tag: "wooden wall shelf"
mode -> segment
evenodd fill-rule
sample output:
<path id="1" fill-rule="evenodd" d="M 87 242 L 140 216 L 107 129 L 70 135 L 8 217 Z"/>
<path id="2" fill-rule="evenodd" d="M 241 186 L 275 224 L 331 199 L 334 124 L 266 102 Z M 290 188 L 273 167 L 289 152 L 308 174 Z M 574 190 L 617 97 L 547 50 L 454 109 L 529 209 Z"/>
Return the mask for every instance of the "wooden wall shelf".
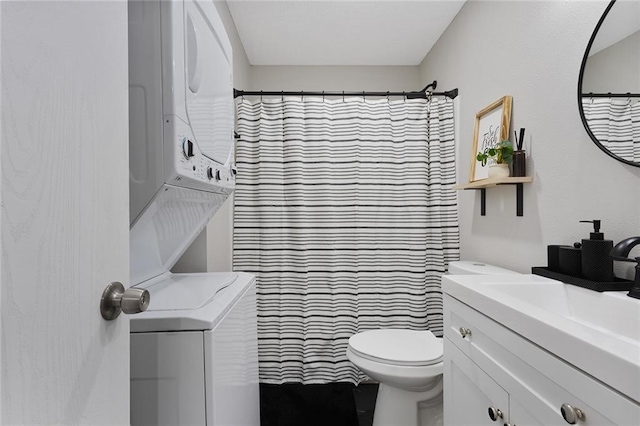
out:
<path id="1" fill-rule="evenodd" d="M 486 216 L 486 188 L 493 187 L 499 185 L 516 185 L 516 212 L 517 216 L 523 216 L 523 183 L 529 183 L 533 181 L 533 177 L 510 177 L 506 178 L 488 178 L 465 184 L 460 184 L 453 186 L 454 190 L 481 190 L 481 215 Z"/>

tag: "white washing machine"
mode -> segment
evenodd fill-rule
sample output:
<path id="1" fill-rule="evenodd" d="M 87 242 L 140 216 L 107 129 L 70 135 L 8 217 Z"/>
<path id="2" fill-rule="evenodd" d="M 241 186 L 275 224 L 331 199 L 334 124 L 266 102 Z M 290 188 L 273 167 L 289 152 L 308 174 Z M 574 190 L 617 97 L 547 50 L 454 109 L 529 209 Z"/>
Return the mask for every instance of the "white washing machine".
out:
<path id="1" fill-rule="evenodd" d="M 253 275 L 240 273 L 171 274 L 170 270 L 234 189 L 233 140 L 234 115 L 231 45 L 213 2 L 194 0 L 130 0 L 129 6 L 130 152 L 130 231 L 131 285 L 150 290 L 149 310 L 131 317 L 131 424 L 136 425 L 173 425 L 259 426 L 259 405 L 255 281 Z"/>
<path id="2" fill-rule="evenodd" d="M 148 289 L 152 297 L 149 309 L 131 321 L 131 425 L 168 425 L 259 426 L 259 407 L 257 343 L 254 279 L 252 275 L 240 273 L 207 273 L 203 274 L 177 274 L 148 281 L 140 286 Z"/>

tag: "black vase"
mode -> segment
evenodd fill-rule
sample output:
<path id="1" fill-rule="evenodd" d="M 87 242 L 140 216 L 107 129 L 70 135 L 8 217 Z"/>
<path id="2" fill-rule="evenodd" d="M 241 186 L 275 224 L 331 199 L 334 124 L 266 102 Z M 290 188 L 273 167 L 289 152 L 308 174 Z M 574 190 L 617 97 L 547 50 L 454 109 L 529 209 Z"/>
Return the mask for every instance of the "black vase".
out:
<path id="1" fill-rule="evenodd" d="M 513 172 L 512 176 L 517 177 L 522 177 L 526 176 L 526 154 L 524 150 L 517 150 L 513 152 L 513 163 L 512 161 Z"/>

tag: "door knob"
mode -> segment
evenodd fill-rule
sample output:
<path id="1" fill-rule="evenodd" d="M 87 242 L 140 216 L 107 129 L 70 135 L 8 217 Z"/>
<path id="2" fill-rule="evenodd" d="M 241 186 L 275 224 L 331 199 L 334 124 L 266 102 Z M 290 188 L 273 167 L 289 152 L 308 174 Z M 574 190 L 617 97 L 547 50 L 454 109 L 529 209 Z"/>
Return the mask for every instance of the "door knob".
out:
<path id="1" fill-rule="evenodd" d="M 461 327 L 459 328 L 459 332 L 463 338 L 464 338 L 471 335 L 471 330 L 467 328 Z"/>
<path id="2" fill-rule="evenodd" d="M 146 311 L 149 305 L 150 299 L 150 294 L 147 289 L 130 288 L 125 291 L 123 284 L 119 282 L 111 282 L 105 289 L 101 297 L 100 310 L 102 317 L 108 321 L 116 319 L 122 311 L 126 314 L 134 314 Z"/>

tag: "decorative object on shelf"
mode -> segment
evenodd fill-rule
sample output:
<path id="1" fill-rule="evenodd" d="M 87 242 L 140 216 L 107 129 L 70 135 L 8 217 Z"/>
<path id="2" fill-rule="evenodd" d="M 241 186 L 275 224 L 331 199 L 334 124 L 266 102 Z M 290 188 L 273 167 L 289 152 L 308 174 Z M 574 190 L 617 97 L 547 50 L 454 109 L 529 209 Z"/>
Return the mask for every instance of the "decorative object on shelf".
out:
<path id="1" fill-rule="evenodd" d="M 490 178 L 504 178 L 509 177 L 510 172 L 509 169 L 513 153 L 513 148 L 510 140 L 504 140 L 492 146 L 484 148 L 483 152 L 478 152 L 476 158 L 481 164 L 484 168 L 490 160 L 495 163 L 489 165 L 488 176 Z"/>
<path id="2" fill-rule="evenodd" d="M 469 182 L 474 182 L 489 177 L 489 167 L 486 167 L 486 160 L 484 164 L 478 158 L 477 153 L 484 153 L 488 149 L 494 148 L 504 141 L 508 140 L 511 115 L 512 101 L 512 96 L 505 96 L 481 110 L 476 115 L 475 121 Z"/>
<path id="3" fill-rule="evenodd" d="M 526 154 L 523 148 L 525 128 L 520 128 L 520 137 L 518 138 L 516 133 L 514 129 L 514 136 L 516 145 L 516 149 L 513 153 L 512 160 L 513 177 L 521 177 L 526 176 Z"/>
<path id="4" fill-rule="evenodd" d="M 510 174 L 509 165 L 505 163 L 498 164 L 493 164 L 489 166 L 488 175 L 489 178 L 504 178 L 509 177 Z"/>

